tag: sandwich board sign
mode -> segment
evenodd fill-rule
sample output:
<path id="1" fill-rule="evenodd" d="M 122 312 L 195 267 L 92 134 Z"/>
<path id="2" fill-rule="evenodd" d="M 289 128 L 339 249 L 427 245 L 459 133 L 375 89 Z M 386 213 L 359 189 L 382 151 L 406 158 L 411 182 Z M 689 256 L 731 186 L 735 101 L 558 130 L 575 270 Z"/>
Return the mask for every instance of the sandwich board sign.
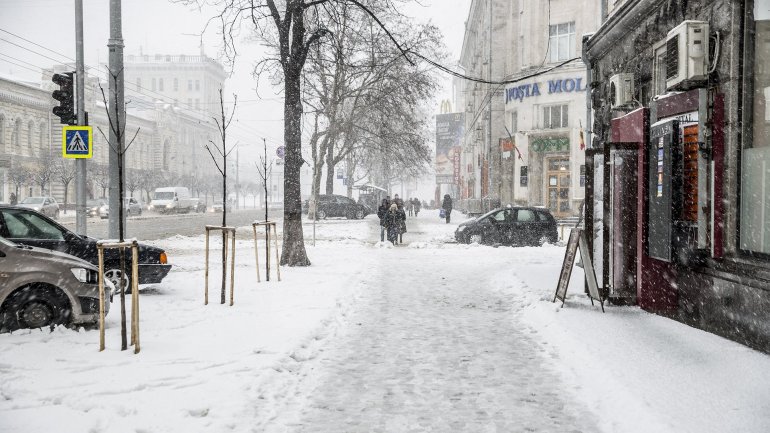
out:
<path id="1" fill-rule="evenodd" d="M 93 154 L 93 128 L 90 126 L 66 126 L 62 128 L 62 158 L 92 158 Z"/>
<path id="2" fill-rule="evenodd" d="M 556 291 L 553 302 L 561 299 L 563 307 L 565 302 L 569 280 L 571 275 L 578 249 L 579 249 L 587 283 L 588 283 L 588 296 L 594 306 L 594 300 L 599 301 L 603 313 L 604 311 L 603 300 L 599 292 L 598 285 L 589 252 L 586 234 L 584 230 L 575 227 L 570 233 L 564 260 L 557 285 Z"/>

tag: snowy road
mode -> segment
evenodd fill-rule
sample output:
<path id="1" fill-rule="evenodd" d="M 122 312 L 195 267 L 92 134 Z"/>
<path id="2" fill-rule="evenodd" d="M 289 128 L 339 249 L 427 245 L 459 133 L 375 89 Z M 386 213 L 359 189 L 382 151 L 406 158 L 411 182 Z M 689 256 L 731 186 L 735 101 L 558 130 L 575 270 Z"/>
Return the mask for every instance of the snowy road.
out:
<path id="1" fill-rule="evenodd" d="M 290 398 L 280 416 L 262 427 L 267 431 L 326 432 L 436 432 L 597 431 L 586 415 L 587 410 L 576 402 L 551 366 L 554 361 L 530 337 L 532 330 L 516 319 L 518 307 L 505 293 L 495 290 L 489 277 L 501 271 L 497 262 L 469 264 L 469 256 L 452 249 L 428 251 L 424 249 L 399 247 L 379 250 L 369 277 L 370 284 L 357 309 L 349 318 L 348 331 L 334 340 L 314 364 L 312 385 L 304 386 L 295 398 Z M 420 221 L 411 220 L 407 240 L 418 243 L 428 241 L 422 231 Z M 468 269 L 462 276 L 447 269 Z"/>

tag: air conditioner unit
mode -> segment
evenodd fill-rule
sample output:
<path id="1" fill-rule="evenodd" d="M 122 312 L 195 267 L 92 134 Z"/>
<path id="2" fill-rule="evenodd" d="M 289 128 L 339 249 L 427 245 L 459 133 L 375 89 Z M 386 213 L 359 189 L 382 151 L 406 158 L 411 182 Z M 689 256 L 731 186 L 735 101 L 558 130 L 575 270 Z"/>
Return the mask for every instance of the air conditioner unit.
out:
<path id="1" fill-rule="evenodd" d="M 610 81 L 610 102 L 611 108 L 617 108 L 625 106 L 634 101 L 634 75 L 630 73 L 622 73 L 611 76 Z"/>
<path id="2" fill-rule="evenodd" d="M 709 26 L 707 22 L 699 21 L 684 21 L 669 32 L 666 41 L 666 84 L 667 90 L 676 90 L 687 87 L 691 87 L 696 82 L 707 78 L 709 61 L 708 57 L 709 49 Z"/>

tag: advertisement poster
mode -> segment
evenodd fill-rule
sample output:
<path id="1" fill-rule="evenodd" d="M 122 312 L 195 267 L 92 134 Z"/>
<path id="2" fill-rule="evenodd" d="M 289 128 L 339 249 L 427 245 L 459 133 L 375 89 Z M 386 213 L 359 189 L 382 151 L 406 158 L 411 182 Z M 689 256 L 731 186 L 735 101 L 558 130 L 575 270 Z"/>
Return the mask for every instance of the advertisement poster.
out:
<path id="1" fill-rule="evenodd" d="M 464 113 L 450 113 L 436 115 L 436 157 L 435 161 L 436 179 L 436 184 L 451 184 L 456 183 L 456 177 L 459 173 L 459 161 L 455 161 L 455 156 L 461 149 L 461 143 L 464 133 Z"/>

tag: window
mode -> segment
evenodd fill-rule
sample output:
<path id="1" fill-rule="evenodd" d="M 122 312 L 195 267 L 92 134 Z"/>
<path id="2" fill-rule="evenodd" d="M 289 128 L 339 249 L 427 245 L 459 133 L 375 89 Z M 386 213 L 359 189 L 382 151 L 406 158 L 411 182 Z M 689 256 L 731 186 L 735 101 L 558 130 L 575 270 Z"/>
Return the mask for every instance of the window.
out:
<path id="1" fill-rule="evenodd" d="M 174 91 L 178 91 L 179 89 L 179 85 L 178 78 L 174 78 L 173 83 L 173 89 Z"/>
<path id="2" fill-rule="evenodd" d="M 552 129 L 565 128 L 569 127 L 568 109 L 569 105 L 557 105 L 555 106 L 548 106 L 543 108 L 543 129 Z"/>
<path id="3" fill-rule="evenodd" d="M 3 212 L 3 217 L 5 221 L 10 239 L 29 238 L 48 240 L 64 240 L 63 232 L 57 227 L 35 214 L 22 211 L 9 211 Z"/>
<path id="4" fill-rule="evenodd" d="M 199 109 L 200 107 L 200 100 L 196 98 L 195 101 L 195 109 Z"/>
<path id="5" fill-rule="evenodd" d="M 159 78 L 158 87 L 159 85 L 159 91 L 164 91 L 164 83 L 163 78 Z"/>
<path id="6" fill-rule="evenodd" d="M 34 155 L 33 142 L 33 135 L 34 125 L 32 121 L 29 121 L 27 129 L 28 129 L 27 134 L 27 147 L 28 145 L 26 152 L 30 155 Z"/>
<path id="7" fill-rule="evenodd" d="M 516 111 L 515 111 L 511 113 L 511 127 L 510 131 L 511 135 L 515 134 L 518 130 L 518 116 Z"/>
<path id="8" fill-rule="evenodd" d="M 527 209 L 521 209 L 517 211 L 517 221 L 520 222 L 530 222 L 537 221 L 537 218 L 534 211 Z"/>
<path id="9" fill-rule="evenodd" d="M 0 153 L 5 153 L 5 118 L 4 116 L 0 114 Z"/>
<path id="10" fill-rule="evenodd" d="M 42 152 L 46 151 L 49 146 L 47 145 L 46 140 L 46 124 L 41 122 L 39 125 L 39 144 L 41 152 Z"/>
<path id="11" fill-rule="evenodd" d="M 187 87 L 188 91 L 191 91 L 192 89 L 192 80 L 188 80 Z"/>
<path id="12" fill-rule="evenodd" d="M 740 249 L 751 252 L 770 254 L 770 195 L 767 191 L 767 187 L 770 182 L 770 12 L 770 0 L 754 0 L 753 15 L 749 9 L 750 18 L 747 22 L 754 30 L 753 44 L 753 71 L 747 71 L 744 75 L 747 79 L 747 89 L 753 104 L 743 111 L 752 117 L 744 124 L 749 130 L 743 143 L 741 169 L 740 214 Z"/>
<path id="13" fill-rule="evenodd" d="M 496 213 L 493 217 L 495 221 L 502 222 L 511 221 L 511 212 L 509 209 L 505 209 Z"/>
<path id="14" fill-rule="evenodd" d="M 575 22 L 557 24 L 549 26 L 549 50 L 551 62 L 556 62 L 573 58 L 576 56 Z"/>
<path id="15" fill-rule="evenodd" d="M 141 78 L 137 78 L 136 81 L 136 87 L 139 89 L 141 89 Z"/>
<path id="16" fill-rule="evenodd" d="M 520 186 L 523 187 L 527 187 L 528 185 L 528 167 L 523 165 L 520 169 Z"/>
<path id="17" fill-rule="evenodd" d="M 200 90 L 200 82 L 199 80 L 195 80 L 195 90 L 198 91 Z"/>
<path id="18" fill-rule="evenodd" d="M 154 78 L 152 78 L 151 85 L 151 89 L 152 91 L 156 91 L 157 89 L 156 83 L 156 79 Z"/>
<path id="19" fill-rule="evenodd" d="M 586 166 L 584 165 L 580 165 L 579 171 L 580 181 L 580 186 L 583 187 L 585 186 L 586 172 Z"/>

